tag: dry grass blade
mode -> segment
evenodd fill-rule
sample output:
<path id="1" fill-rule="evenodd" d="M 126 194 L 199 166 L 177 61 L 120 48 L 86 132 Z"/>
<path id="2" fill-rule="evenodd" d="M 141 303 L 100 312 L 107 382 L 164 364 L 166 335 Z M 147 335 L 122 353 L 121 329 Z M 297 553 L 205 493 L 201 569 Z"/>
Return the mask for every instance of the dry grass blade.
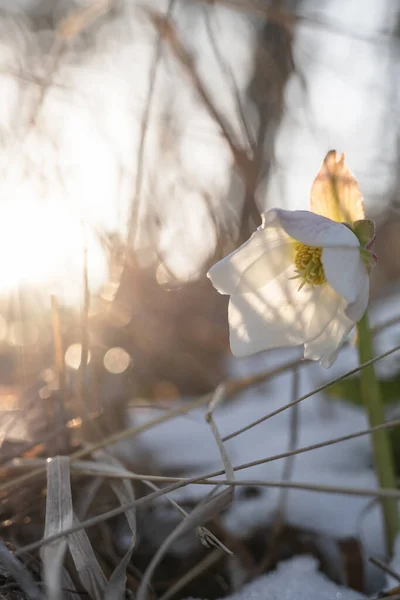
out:
<path id="1" fill-rule="evenodd" d="M 29 600 L 40 600 L 44 598 L 31 574 L 21 562 L 10 552 L 2 541 L 0 541 L 0 563 L 3 568 L 5 573 L 13 577 L 21 589 L 25 594 Z"/>
<path id="2" fill-rule="evenodd" d="M 70 528 L 73 524 L 72 500 L 70 482 L 69 461 L 68 457 L 58 456 L 47 462 L 47 492 L 45 526 L 44 539 L 52 536 L 61 534 Z M 44 578 L 48 600 L 57 600 L 62 597 L 61 588 L 63 563 L 67 547 L 67 538 L 60 537 L 49 544 L 42 547 L 40 553 L 43 566 Z"/>
<path id="3" fill-rule="evenodd" d="M 219 405 L 224 401 L 227 396 L 225 384 L 221 384 L 216 390 L 210 402 L 208 410 L 205 415 L 205 420 L 209 425 L 219 451 L 227 479 L 233 480 L 235 479 L 235 475 L 231 461 L 224 445 L 213 415 L 213 413 Z M 196 528 L 196 532 L 202 544 L 208 547 L 212 545 L 217 545 L 213 535 L 209 536 L 209 531 L 200 526 Z M 229 502 L 232 502 L 235 490 L 234 486 L 229 488 L 230 499 Z"/>
<path id="4" fill-rule="evenodd" d="M 181 522 L 163 542 L 153 557 L 142 579 L 137 595 L 137 600 L 146 600 L 147 593 L 154 571 L 171 545 L 182 535 L 192 528 L 196 528 L 212 518 L 226 507 L 230 500 L 230 494 L 229 490 L 225 490 L 215 496 L 200 503 L 196 507 L 188 516 L 186 519 Z"/>
<path id="5" fill-rule="evenodd" d="M 134 547 L 133 543 L 125 555 L 119 563 L 112 574 L 107 584 L 106 588 L 104 592 L 104 600 L 125 600 L 126 576 L 126 570 L 129 564 L 132 554 Z"/>
<path id="6" fill-rule="evenodd" d="M 235 479 L 234 472 L 229 456 L 223 444 L 223 441 L 219 433 L 217 426 L 213 417 L 213 413 L 218 406 L 224 401 L 227 396 L 225 385 L 221 384 L 216 390 L 209 405 L 209 408 L 205 415 L 205 421 L 209 424 L 219 450 L 227 478 L 233 480 Z"/>
<path id="7" fill-rule="evenodd" d="M 136 506 L 132 506 L 125 511 L 125 516 L 132 533 L 132 537 L 130 546 L 128 550 L 113 572 L 107 584 L 104 594 L 106 600 L 121 600 L 125 597 L 126 577 L 126 570 L 131 558 L 136 542 Z M 110 484 L 113 490 L 120 502 L 121 506 L 126 505 L 135 501 L 135 496 L 133 486 L 130 479 L 125 479 L 117 480 L 113 479 Z M 104 452 L 97 452 L 93 456 L 107 466 L 111 466 L 120 471 L 124 470 L 123 465 L 116 458 L 109 455 Z"/>
<path id="8" fill-rule="evenodd" d="M 68 536 L 68 545 L 80 580 L 83 586 L 93 600 L 103 600 L 105 587 L 107 582 L 106 578 L 98 562 L 88 537 L 84 529 L 81 529 Z M 75 514 L 73 516 L 73 526 L 81 524 Z"/>
<path id="9" fill-rule="evenodd" d="M 135 501 L 135 494 L 132 482 L 129 478 L 117 480 L 115 479 L 110 482 L 112 489 L 120 502 L 121 506 L 129 504 Z M 105 452 L 98 452 L 94 454 L 94 458 L 99 460 L 108 465 L 112 466 L 122 472 L 124 469 L 123 465 L 116 458 L 106 454 Z M 136 542 L 136 511 L 135 506 L 125 511 L 125 516 L 132 533 L 132 550 Z"/>
<path id="10" fill-rule="evenodd" d="M 75 502 L 75 513 L 79 520 L 81 521 L 85 519 L 87 515 L 89 509 L 97 495 L 99 491 L 104 482 L 104 478 L 100 477 L 95 478 L 90 480 L 78 490 L 77 496 Z"/>
<path id="11" fill-rule="evenodd" d="M 84 529 L 81 529 L 68 536 L 68 545 L 80 580 L 83 586 L 90 596 L 92 598 L 96 600 L 102 600 L 106 583 L 106 578 L 97 560 L 88 537 Z M 79 525 L 80 522 L 74 513 L 73 518 L 73 525 Z"/>
<path id="12" fill-rule="evenodd" d="M 71 533 L 68 537 L 64 536 L 42 548 L 41 555 L 47 592 L 49 599 L 59 599 L 61 595 L 64 556 L 68 546 L 81 581 L 83 586 L 90 596 L 96 600 L 102 600 L 106 581 L 105 577 L 95 556 L 86 532 L 82 529 Z M 72 527 L 80 524 L 73 511 L 70 477 L 69 458 L 60 456 L 49 461 L 47 470 L 48 474 L 45 533 L 44 538 L 52 535 L 65 533 Z"/>

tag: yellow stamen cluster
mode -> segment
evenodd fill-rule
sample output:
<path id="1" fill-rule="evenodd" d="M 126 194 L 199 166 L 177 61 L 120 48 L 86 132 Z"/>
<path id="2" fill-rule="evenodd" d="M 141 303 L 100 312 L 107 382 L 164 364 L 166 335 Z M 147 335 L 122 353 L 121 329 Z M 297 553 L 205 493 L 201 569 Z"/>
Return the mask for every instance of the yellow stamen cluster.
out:
<path id="1" fill-rule="evenodd" d="M 326 281 L 324 270 L 321 259 L 322 252 L 322 248 L 310 246 L 300 243 L 295 243 L 295 250 L 294 261 L 296 269 L 295 270 L 297 274 L 292 278 L 294 279 L 298 278 L 302 280 L 298 289 L 300 289 L 307 283 L 313 286 L 318 286 L 324 284 Z"/>

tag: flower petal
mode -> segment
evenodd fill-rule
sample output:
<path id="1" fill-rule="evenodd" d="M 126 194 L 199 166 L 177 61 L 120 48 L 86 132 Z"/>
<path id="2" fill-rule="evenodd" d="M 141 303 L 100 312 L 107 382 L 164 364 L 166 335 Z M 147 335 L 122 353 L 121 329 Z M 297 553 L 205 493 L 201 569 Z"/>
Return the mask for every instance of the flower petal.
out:
<path id="1" fill-rule="evenodd" d="M 329 247 L 323 249 L 321 258 L 324 269 L 325 276 L 327 280 L 337 293 L 347 300 L 348 303 L 354 303 L 365 283 L 365 278 L 369 277 L 364 263 L 360 254 L 359 248 L 339 247 L 333 248 Z"/>
<path id="2" fill-rule="evenodd" d="M 275 215 L 266 213 L 267 217 L 264 222 L 264 226 L 256 231 L 249 240 L 232 253 L 211 267 L 207 275 L 216 289 L 223 294 L 232 294 L 237 291 L 237 287 L 241 282 L 242 289 L 241 293 L 262 287 L 288 267 L 293 256 L 290 250 L 292 242 L 281 226 Z"/>
<path id="3" fill-rule="evenodd" d="M 347 306 L 345 313 L 348 318 L 355 322 L 360 321 L 366 310 L 368 305 L 369 300 L 370 288 L 370 279 L 367 272 L 364 278 L 363 284 L 355 301 Z"/>
<path id="4" fill-rule="evenodd" d="M 343 221 L 351 223 L 357 220 L 364 219 L 365 215 L 362 196 L 356 179 L 345 163 L 344 154 L 339 154 L 335 151 L 329 151 L 326 156 L 319 172 L 312 186 L 310 194 L 310 202 L 311 210 L 316 213 L 330 218 L 337 221 Z"/>
<path id="5" fill-rule="evenodd" d="M 329 368 L 334 363 L 338 355 L 340 349 L 355 323 L 345 315 L 346 302 L 341 298 L 339 308 L 335 317 L 318 337 L 304 345 L 304 357 L 311 360 L 319 360 L 322 367 Z"/>
<path id="6" fill-rule="evenodd" d="M 240 294 L 255 291 L 261 288 L 287 270 L 294 262 L 294 246 L 291 240 L 287 240 L 275 247 L 271 244 L 269 250 L 259 258 L 250 266 L 244 271 L 235 291 Z"/>
<path id="7" fill-rule="evenodd" d="M 256 291 L 233 295 L 230 300 L 228 313 L 230 330 L 230 343 L 233 354 L 237 356 L 244 356 L 264 350 L 285 346 L 297 346 L 318 337 L 336 314 L 340 298 L 327 284 L 314 288 L 308 284 L 298 291 L 299 280 L 289 280 L 294 271 L 291 267 L 283 273 L 263 287 Z"/>
<path id="8" fill-rule="evenodd" d="M 297 346 L 303 342 L 303 337 L 299 331 L 280 319 L 278 311 L 273 318 L 274 310 L 266 307 L 265 311 L 260 310 L 256 299 L 256 295 L 251 293 L 232 295 L 229 304 L 228 314 L 230 333 L 230 345 L 232 353 L 238 357 L 242 357 L 265 350 L 285 346 Z"/>
<path id="9" fill-rule="evenodd" d="M 277 218 L 288 235 L 301 242 L 308 245 L 320 247 L 336 247 L 340 246 L 351 247 L 359 247 L 359 241 L 353 232 L 343 224 L 331 220 L 327 218 L 308 211 L 289 211 L 281 209 L 274 209 Z"/>

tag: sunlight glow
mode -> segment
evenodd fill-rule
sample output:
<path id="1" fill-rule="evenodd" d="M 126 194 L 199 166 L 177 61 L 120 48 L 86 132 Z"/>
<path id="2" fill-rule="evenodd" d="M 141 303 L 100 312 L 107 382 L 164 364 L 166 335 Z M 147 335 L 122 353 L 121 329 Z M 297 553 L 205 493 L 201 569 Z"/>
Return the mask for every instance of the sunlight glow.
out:
<path id="1" fill-rule="evenodd" d="M 100 270 L 100 284 L 104 275 L 104 257 L 99 244 L 92 235 L 88 235 L 86 243 L 84 228 L 79 219 L 62 202 L 33 201 L 22 198 L 3 203 L 0 212 L 0 255 L 2 259 L 0 285 L 0 294 L 4 295 L 16 289 L 32 286 L 49 294 L 56 294 L 63 303 L 75 304 L 82 294 L 83 285 L 84 249 L 87 242 L 88 265 L 89 275 L 93 288 L 93 266 L 96 265 L 95 279 L 99 279 L 98 275 Z"/>
<path id="2" fill-rule="evenodd" d="M 36 343 L 39 337 L 39 330 L 34 324 L 22 321 L 15 321 L 10 325 L 8 335 L 8 340 L 11 345 L 16 346 L 25 346 L 32 345 Z"/>

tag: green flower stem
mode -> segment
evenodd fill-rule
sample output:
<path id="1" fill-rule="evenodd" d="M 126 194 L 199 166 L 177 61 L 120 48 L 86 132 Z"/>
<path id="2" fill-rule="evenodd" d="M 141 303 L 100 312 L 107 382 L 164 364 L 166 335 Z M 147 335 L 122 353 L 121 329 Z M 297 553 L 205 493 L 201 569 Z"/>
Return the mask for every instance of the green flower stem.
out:
<path id="1" fill-rule="evenodd" d="M 382 430 L 372 434 L 374 461 L 379 483 L 381 488 L 396 488 L 396 480 L 393 456 L 387 430 Z M 385 421 L 384 408 L 379 382 L 376 376 L 374 365 L 363 368 L 360 372 L 361 395 L 368 412 L 369 422 L 371 427 L 381 424 Z M 381 502 L 383 513 L 386 536 L 386 540 L 388 555 L 392 555 L 396 535 L 399 530 L 399 515 L 397 502 L 396 498 L 382 498 Z M 373 339 L 367 312 L 358 324 L 358 348 L 360 364 L 373 358 Z"/>

